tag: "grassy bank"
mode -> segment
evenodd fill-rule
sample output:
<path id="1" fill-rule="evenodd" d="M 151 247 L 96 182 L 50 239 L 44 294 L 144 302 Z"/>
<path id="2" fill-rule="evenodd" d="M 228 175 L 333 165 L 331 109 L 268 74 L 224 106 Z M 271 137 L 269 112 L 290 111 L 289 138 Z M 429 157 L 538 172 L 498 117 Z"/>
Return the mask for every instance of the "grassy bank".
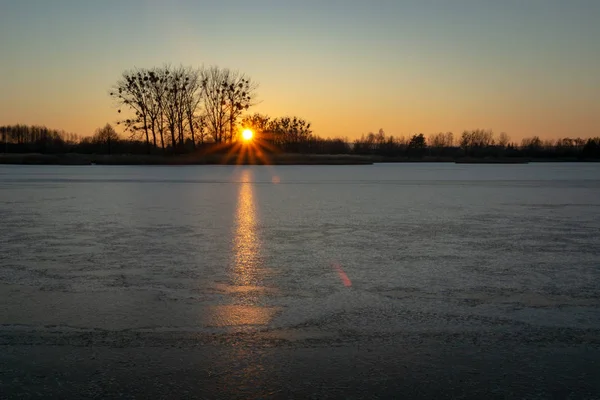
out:
<path id="1" fill-rule="evenodd" d="M 41 165 L 174 165 L 202 165 L 206 164 L 223 165 L 243 164 L 250 165 L 358 165 L 373 164 L 373 157 L 352 155 L 325 155 L 303 154 L 278 154 L 260 158 L 254 158 L 245 157 L 240 159 L 235 155 L 227 157 L 221 154 L 193 154 L 168 156 L 156 155 L 131 155 L 127 154 L 113 155 L 98 155 L 76 154 L 0 154 L 0 164 Z"/>
<path id="2" fill-rule="evenodd" d="M 208 164 L 219 165 L 232 165 L 236 164 L 251 165 L 366 165 L 376 163 L 438 162 L 469 164 L 525 164 L 531 162 L 596 162 L 600 160 L 573 158 L 552 158 L 554 159 L 513 157 L 507 158 L 496 158 L 492 157 L 480 158 L 462 157 L 464 158 L 426 156 L 422 157 L 387 157 L 372 155 L 353 155 L 341 154 L 337 155 L 297 154 L 288 153 L 272 154 L 262 157 L 243 157 L 238 159 L 238 155 L 208 154 L 160 155 L 141 155 L 125 154 L 103 155 L 69 153 L 65 154 L 40 154 L 36 153 L 20 154 L 12 154 L 0 154 L 0 164 L 35 165 L 204 165 Z"/>

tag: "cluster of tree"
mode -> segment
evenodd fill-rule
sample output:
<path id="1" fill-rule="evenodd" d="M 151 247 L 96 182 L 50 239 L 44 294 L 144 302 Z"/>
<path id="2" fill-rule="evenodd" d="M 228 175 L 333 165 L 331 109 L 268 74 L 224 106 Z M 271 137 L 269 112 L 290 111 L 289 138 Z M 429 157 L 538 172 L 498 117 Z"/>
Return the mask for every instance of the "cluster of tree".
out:
<path id="1" fill-rule="evenodd" d="M 566 138 L 555 140 L 542 140 L 537 136 L 523 139 L 520 144 L 511 141 L 509 136 L 503 132 L 496 136 L 493 131 L 480 129 L 465 130 L 456 141 L 452 132 L 434 134 L 427 138 L 422 134 L 415 134 L 408 138 L 402 137 L 386 136 L 384 131 L 380 129 L 378 133 L 370 133 L 354 141 L 351 151 L 357 154 L 376 155 L 391 157 L 421 157 L 426 156 L 443 157 L 511 157 L 554 158 L 600 158 L 600 138 L 583 139 L 579 138 Z"/>
<path id="2" fill-rule="evenodd" d="M 81 153 L 87 154 L 100 153 L 123 153 L 140 154 L 146 151 L 145 143 L 138 140 L 129 140 L 121 138 L 110 124 L 96 130 L 92 137 L 82 137 L 76 134 L 54 129 L 50 129 L 44 126 L 31 126 L 19 124 L 8 126 L 0 126 L 0 152 L 11 153 L 37 153 L 48 154 Z"/>
<path id="3" fill-rule="evenodd" d="M 121 78 L 114 86 L 110 93 L 117 105 L 119 114 L 128 114 L 119 123 L 125 126 L 126 131 L 132 132 L 134 138 L 141 138 L 145 141 L 148 152 L 159 147 L 163 150 L 181 151 L 187 147 L 195 148 L 209 139 L 214 143 L 233 142 L 236 138 L 239 118 L 248 108 L 254 104 L 257 85 L 244 74 L 215 66 L 206 68 L 176 67 L 164 66 L 159 68 L 146 69 L 140 68 L 124 72 Z"/>
<path id="4" fill-rule="evenodd" d="M 68 151 L 71 147 L 79 142 L 79 136 L 75 134 L 48 128 L 44 126 L 31 126 L 18 124 L 9 126 L 0 126 L 0 132 L 1 144 L 4 152 L 25 153 L 58 153 Z"/>
<path id="5" fill-rule="evenodd" d="M 321 138 L 313 134 L 311 127 L 311 123 L 302 118 L 295 116 L 289 116 L 274 118 L 261 114 L 257 113 L 245 116 L 241 121 L 242 129 L 250 129 L 254 132 L 256 139 L 258 145 L 263 145 L 266 150 L 300 153 L 327 154 L 346 154 L 351 153 L 351 147 L 346 139 L 338 138 Z"/>
<path id="6" fill-rule="evenodd" d="M 420 157 L 425 155 L 427 148 L 427 139 L 422 133 L 414 135 L 408 139 L 404 137 L 387 136 L 381 128 L 376 134 L 372 132 L 366 135 L 362 135 L 360 139 L 355 140 L 352 147 L 354 153 L 365 155 L 378 155 L 390 157 L 401 156 L 407 156 Z"/>

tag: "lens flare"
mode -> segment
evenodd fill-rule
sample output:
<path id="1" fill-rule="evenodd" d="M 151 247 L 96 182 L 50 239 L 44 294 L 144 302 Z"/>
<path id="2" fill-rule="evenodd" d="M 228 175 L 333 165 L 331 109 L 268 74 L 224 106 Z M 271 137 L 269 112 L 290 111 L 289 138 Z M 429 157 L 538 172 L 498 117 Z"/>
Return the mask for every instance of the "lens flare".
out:
<path id="1" fill-rule="evenodd" d="M 335 263 L 334 262 L 333 267 L 335 269 L 339 276 L 342 283 L 345 287 L 349 287 L 353 286 L 351 281 L 345 272 L 342 268 L 340 264 Z"/>

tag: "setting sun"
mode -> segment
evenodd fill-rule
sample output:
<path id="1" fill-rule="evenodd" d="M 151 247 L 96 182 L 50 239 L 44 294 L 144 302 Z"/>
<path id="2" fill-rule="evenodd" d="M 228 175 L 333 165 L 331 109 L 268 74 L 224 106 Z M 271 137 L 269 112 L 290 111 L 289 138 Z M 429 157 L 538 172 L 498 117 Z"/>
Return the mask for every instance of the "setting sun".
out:
<path id="1" fill-rule="evenodd" d="M 253 136 L 254 135 L 252 130 L 248 129 L 247 129 L 242 132 L 242 137 L 244 141 L 248 141 L 252 140 Z"/>

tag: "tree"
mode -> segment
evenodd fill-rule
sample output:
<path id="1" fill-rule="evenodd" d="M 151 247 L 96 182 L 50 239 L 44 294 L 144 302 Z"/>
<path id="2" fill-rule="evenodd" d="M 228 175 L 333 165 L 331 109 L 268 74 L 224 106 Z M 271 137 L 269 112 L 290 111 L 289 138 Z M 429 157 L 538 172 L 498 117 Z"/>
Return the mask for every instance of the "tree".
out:
<path id="1" fill-rule="evenodd" d="M 225 104 L 227 108 L 229 124 L 229 141 L 233 140 L 235 136 L 235 127 L 238 119 L 250 106 L 254 105 L 255 90 L 257 89 L 257 85 L 244 75 L 236 71 L 230 71 L 227 75 L 227 80 L 221 83 L 225 90 Z"/>
<path id="2" fill-rule="evenodd" d="M 542 143 L 541 139 L 537 136 L 535 136 L 531 138 L 526 138 L 522 139 L 521 147 L 530 151 L 540 151 L 542 148 Z"/>
<path id="3" fill-rule="evenodd" d="M 480 129 L 476 129 L 471 131 L 463 131 L 461 138 L 460 146 L 466 149 L 475 148 L 482 148 L 490 146 L 494 144 L 494 138 L 493 131 Z"/>
<path id="4" fill-rule="evenodd" d="M 199 136 L 201 144 L 204 142 L 204 134 L 206 123 L 206 117 L 203 115 L 196 115 L 203 98 L 204 92 L 202 89 L 202 84 L 200 78 L 200 70 L 190 68 L 186 72 L 186 85 L 184 86 L 183 101 L 184 112 L 190 131 L 192 143 L 194 148 L 196 147 L 196 136 Z"/>
<path id="5" fill-rule="evenodd" d="M 508 134 L 505 132 L 501 132 L 498 137 L 498 141 L 497 142 L 498 146 L 502 148 L 506 148 L 510 142 L 510 138 Z"/>
<path id="6" fill-rule="evenodd" d="M 192 128 L 191 129 L 191 137 L 193 144 L 194 149 L 197 143 L 203 144 L 207 136 L 206 127 L 207 129 L 207 119 L 205 115 L 193 115 L 191 123 Z"/>
<path id="7" fill-rule="evenodd" d="M 588 140 L 582 151 L 582 156 L 586 158 L 600 158 L 600 137 L 595 137 L 597 138 L 592 138 L 588 139 Z"/>
<path id="8" fill-rule="evenodd" d="M 107 150 L 107 154 L 111 154 L 111 147 L 119 140 L 119 136 L 112 126 L 108 122 L 105 126 L 96 130 L 92 139 L 92 142 L 99 145 L 105 145 Z"/>
<path id="9" fill-rule="evenodd" d="M 257 113 L 245 116 L 241 121 L 242 129 L 248 129 L 252 130 L 255 134 L 257 138 L 265 138 L 270 135 L 271 125 L 271 119 L 269 116 Z"/>
<path id="10" fill-rule="evenodd" d="M 474 156 L 489 154 L 491 149 L 488 149 L 495 144 L 493 130 L 474 129 L 476 130 L 464 131 L 461 136 L 460 147 L 464 150 L 466 154 Z"/>
<path id="11" fill-rule="evenodd" d="M 300 147 L 299 144 L 305 142 L 311 138 L 312 131 L 310 122 L 296 116 L 288 117 L 275 118 L 271 123 L 269 131 L 272 133 L 274 144 L 283 147 L 288 150 L 298 151 Z"/>
<path id="12" fill-rule="evenodd" d="M 237 120 L 245 110 L 254 104 L 256 84 L 243 74 L 220 68 L 216 66 L 204 68 L 200 71 L 200 78 L 201 86 L 204 92 L 203 108 L 209 132 L 215 142 L 219 143 L 233 140 Z"/>
<path id="13" fill-rule="evenodd" d="M 410 149 L 417 150 L 421 150 L 426 148 L 426 140 L 423 134 L 421 133 L 417 135 L 413 135 L 409 142 L 408 147 Z"/>
<path id="14" fill-rule="evenodd" d="M 167 65 L 160 68 L 146 69 L 137 69 L 133 71 L 126 71 L 110 93 L 120 107 L 118 111 L 121 115 L 124 107 L 133 113 L 134 117 L 129 116 L 120 121 L 134 135 L 138 132 L 144 132 L 149 153 L 150 149 L 150 133 L 152 136 L 152 147 L 157 148 L 157 136 L 159 136 L 161 148 L 165 151 L 165 132 L 170 134 L 171 147 L 173 151 L 183 146 L 189 132 L 194 147 L 196 142 L 196 132 L 204 130 L 204 119 L 199 115 L 203 94 L 199 70 L 181 66 L 174 68 Z"/>
<path id="15" fill-rule="evenodd" d="M 185 71 L 181 66 L 166 75 L 167 89 L 165 99 L 166 100 L 164 110 L 168 129 L 170 133 L 172 150 L 175 151 L 178 145 L 183 145 L 183 125 L 184 115 L 183 100 L 185 89 Z"/>
<path id="16" fill-rule="evenodd" d="M 441 132 L 436 134 L 435 134 L 429 138 L 429 146 L 435 148 L 442 149 L 440 148 L 452 147 L 454 142 L 453 137 L 453 132 L 447 132 L 445 133 Z"/>
<path id="17" fill-rule="evenodd" d="M 214 142 L 219 143 L 223 141 L 223 135 L 226 122 L 226 114 L 225 105 L 226 103 L 225 94 L 221 84 L 226 78 L 226 71 L 214 66 L 206 69 L 202 69 L 200 73 L 201 83 L 205 97 L 203 105 L 204 113 L 206 116 L 209 133 L 212 137 Z"/>
<path id="18" fill-rule="evenodd" d="M 169 67 L 167 66 L 161 68 L 155 68 L 147 72 L 148 79 L 146 80 L 149 92 L 150 92 L 148 112 L 152 133 L 154 138 L 153 142 L 155 149 L 157 146 L 156 139 L 157 133 L 160 139 L 161 146 L 163 153 L 165 150 L 165 143 L 164 136 L 166 124 L 165 123 L 165 115 L 164 111 L 166 107 L 168 86 Z"/>
<path id="19" fill-rule="evenodd" d="M 126 129 L 134 134 L 141 130 L 145 133 L 145 138 L 148 154 L 150 151 L 150 143 L 148 122 L 149 112 L 151 105 L 151 93 L 148 88 L 147 84 L 149 77 L 146 70 L 136 69 L 123 72 L 121 79 L 115 84 L 110 94 L 116 101 L 119 108 L 117 113 L 122 114 L 122 107 L 127 107 L 134 113 L 134 117 L 126 118 L 118 122 L 123 123 Z"/>
<path id="20" fill-rule="evenodd" d="M 0 131 L 2 134 L 2 143 L 4 144 L 3 149 L 5 153 L 8 152 L 8 145 L 7 147 L 8 141 L 8 127 L 4 126 L 2 126 L 1 128 L 0 126 Z"/>
<path id="21" fill-rule="evenodd" d="M 36 126 L 38 125 L 29 126 L 21 124 L 6 126 L 0 126 L 1 142 L 4 152 L 35 152 L 48 153 L 63 152 L 68 150 L 79 142 L 79 136 L 75 134 L 66 132 L 61 130 L 50 129 L 45 126 Z"/>

